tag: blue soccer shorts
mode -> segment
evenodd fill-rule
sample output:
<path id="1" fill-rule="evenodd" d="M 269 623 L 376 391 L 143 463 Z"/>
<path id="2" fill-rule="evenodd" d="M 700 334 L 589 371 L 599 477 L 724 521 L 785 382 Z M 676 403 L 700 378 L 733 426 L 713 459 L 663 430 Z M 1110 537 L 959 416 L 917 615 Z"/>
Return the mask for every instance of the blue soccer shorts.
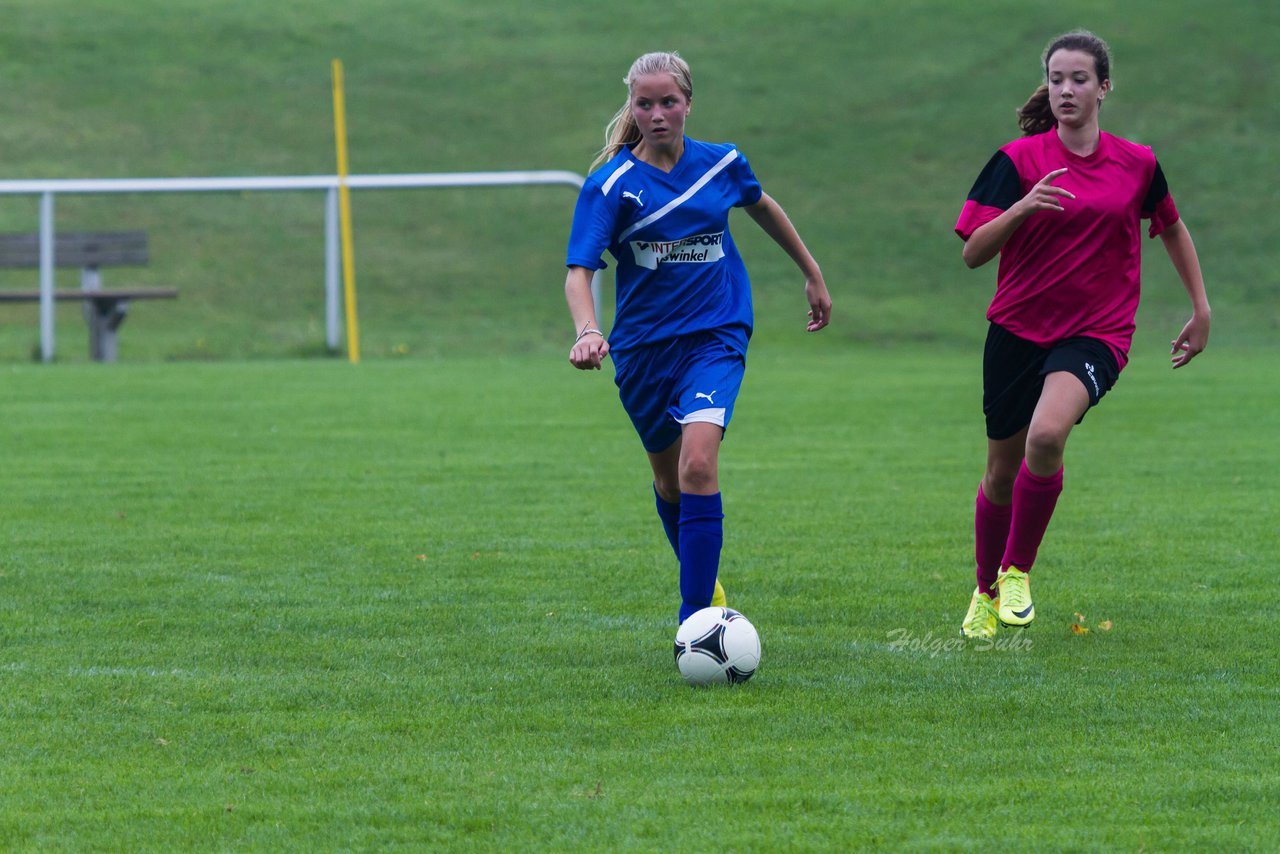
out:
<path id="1" fill-rule="evenodd" d="M 648 453 L 661 453 L 680 438 L 683 424 L 706 421 L 727 429 L 744 376 L 746 343 L 745 333 L 734 330 L 710 330 L 613 355 L 616 369 L 615 379 L 623 405 Z"/>

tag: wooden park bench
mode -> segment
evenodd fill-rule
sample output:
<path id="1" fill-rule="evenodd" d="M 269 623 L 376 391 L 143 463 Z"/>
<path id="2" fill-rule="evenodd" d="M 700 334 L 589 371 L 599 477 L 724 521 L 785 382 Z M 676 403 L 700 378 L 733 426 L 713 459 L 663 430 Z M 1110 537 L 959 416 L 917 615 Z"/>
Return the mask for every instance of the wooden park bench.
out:
<path id="1" fill-rule="evenodd" d="M 178 290 L 170 288 L 102 288 L 100 268 L 110 266 L 142 266 L 149 262 L 146 233 L 142 231 L 118 232 L 61 232 L 55 234 L 54 263 L 56 267 L 79 267 L 81 271 L 81 290 L 54 290 L 54 299 L 60 301 L 81 300 L 84 304 L 84 312 L 89 331 L 89 350 L 92 360 L 113 363 L 117 357 L 117 331 L 125 319 L 130 301 L 136 299 L 170 299 L 178 297 Z M 40 264 L 39 233 L 6 233 L 0 235 L 0 268 L 38 268 Z M 39 302 L 40 290 L 0 290 L 0 302 Z"/>

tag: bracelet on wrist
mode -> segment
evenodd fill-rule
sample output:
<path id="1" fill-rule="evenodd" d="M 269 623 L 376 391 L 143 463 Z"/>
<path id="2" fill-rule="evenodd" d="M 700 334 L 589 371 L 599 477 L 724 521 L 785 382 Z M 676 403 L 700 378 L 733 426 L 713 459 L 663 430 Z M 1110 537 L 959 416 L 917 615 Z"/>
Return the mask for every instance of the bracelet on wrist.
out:
<path id="1" fill-rule="evenodd" d="M 591 327 L 582 329 L 575 340 L 575 344 L 588 334 L 594 334 L 599 335 L 603 338 L 604 336 L 601 330 Z"/>

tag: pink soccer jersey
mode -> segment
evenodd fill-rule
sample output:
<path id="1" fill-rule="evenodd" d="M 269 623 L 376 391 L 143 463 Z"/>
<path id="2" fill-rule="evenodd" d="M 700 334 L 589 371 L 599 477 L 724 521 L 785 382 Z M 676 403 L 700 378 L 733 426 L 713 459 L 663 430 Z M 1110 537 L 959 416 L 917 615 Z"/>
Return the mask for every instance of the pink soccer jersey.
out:
<path id="1" fill-rule="evenodd" d="M 1062 198 L 1063 211 L 1038 211 L 1023 222 L 1001 249 L 996 292 L 987 313 L 988 319 L 1018 336 L 1045 348 L 1070 337 L 1087 336 L 1104 341 L 1113 351 L 1121 368 L 1126 364 L 1140 297 L 1141 219 L 1150 219 L 1149 236 L 1154 237 L 1179 219 L 1161 169 L 1151 149 L 1103 132 L 1096 150 L 1086 158 L 1073 154 L 1061 143 L 1055 128 L 1045 133 L 1019 138 L 1003 146 L 990 160 L 972 187 L 954 228 L 966 241 L 976 229 L 1003 213 L 1049 173 L 1062 167 L 1069 170 L 1052 183 L 1073 193 L 1076 199 Z"/>

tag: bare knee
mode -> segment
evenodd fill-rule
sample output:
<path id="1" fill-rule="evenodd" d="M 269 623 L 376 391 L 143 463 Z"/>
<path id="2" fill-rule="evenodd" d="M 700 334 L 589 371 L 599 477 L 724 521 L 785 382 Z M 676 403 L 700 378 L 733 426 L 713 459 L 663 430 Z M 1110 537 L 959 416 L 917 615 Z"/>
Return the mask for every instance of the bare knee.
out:
<path id="1" fill-rule="evenodd" d="M 1045 472 L 1051 473 L 1061 467 L 1065 447 L 1070 430 L 1069 426 L 1065 429 L 1052 426 L 1033 425 L 1027 434 L 1026 449 L 1027 465 L 1038 473 Z"/>
<path id="2" fill-rule="evenodd" d="M 1006 461 L 989 461 L 982 485 L 982 489 L 987 499 L 996 504 L 1001 505 L 1009 504 L 1012 500 L 1012 491 L 1019 465 L 1015 463 L 1011 465 Z"/>
<path id="3" fill-rule="evenodd" d="M 716 460 L 715 456 L 695 453 L 688 453 L 681 458 L 679 477 L 679 484 L 681 491 L 689 493 L 706 494 L 717 491 L 718 483 Z"/>
<path id="4" fill-rule="evenodd" d="M 654 488 L 660 498 L 670 504 L 678 504 L 680 500 L 681 489 L 678 477 L 671 477 L 660 475 L 655 472 L 654 481 Z"/>

